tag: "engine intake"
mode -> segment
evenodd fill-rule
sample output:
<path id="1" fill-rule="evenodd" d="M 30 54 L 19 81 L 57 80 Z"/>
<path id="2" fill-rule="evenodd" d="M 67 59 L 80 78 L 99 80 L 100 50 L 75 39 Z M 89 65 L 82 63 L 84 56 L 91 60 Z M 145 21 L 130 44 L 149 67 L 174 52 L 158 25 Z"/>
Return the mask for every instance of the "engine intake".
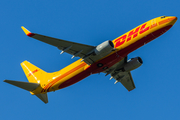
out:
<path id="1" fill-rule="evenodd" d="M 112 41 L 108 40 L 104 42 L 99 45 L 95 48 L 94 53 L 96 55 L 101 55 L 108 54 L 114 49 L 114 45 Z"/>
<path id="2" fill-rule="evenodd" d="M 127 62 L 124 66 L 122 70 L 124 71 L 122 72 L 128 72 L 133 70 L 141 66 L 143 62 L 141 58 L 140 57 L 137 57 L 133 58 L 127 61 Z"/>

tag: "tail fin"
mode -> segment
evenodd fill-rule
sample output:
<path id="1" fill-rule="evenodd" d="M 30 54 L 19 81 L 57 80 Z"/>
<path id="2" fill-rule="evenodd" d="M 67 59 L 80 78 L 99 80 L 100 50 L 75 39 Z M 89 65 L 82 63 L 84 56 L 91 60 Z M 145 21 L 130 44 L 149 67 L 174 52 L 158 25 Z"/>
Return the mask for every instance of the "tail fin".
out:
<path id="1" fill-rule="evenodd" d="M 25 61 L 21 63 L 21 65 L 27 78 L 29 82 L 38 83 L 43 84 L 45 84 L 43 83 L 48 81 L 44 81 L 45 75 L 46 77 L 47 72 L 46 72 L 39 68 L 27 61 Z"/>
<path id="2" fill-rule="evenodd" d="M 29 82 L 11 81 L 13 80 L 4 80 L 4 82 L 8 83 L 21 88 L 23 89 L 31 92 L 39 88 L 40 85 L 45 83 L 46 81 L 47 83 L 46 79 L 45 79 L 48 73 L 35 66 L 29 62 L 27 61 L 25 61 L 21 63 L 21 65 L 27 78 Z M 45 103 L 48 103 L 48 100 L 47 93 L 41 94 L 42 93 L 38 94 L 34 94 Z"/>

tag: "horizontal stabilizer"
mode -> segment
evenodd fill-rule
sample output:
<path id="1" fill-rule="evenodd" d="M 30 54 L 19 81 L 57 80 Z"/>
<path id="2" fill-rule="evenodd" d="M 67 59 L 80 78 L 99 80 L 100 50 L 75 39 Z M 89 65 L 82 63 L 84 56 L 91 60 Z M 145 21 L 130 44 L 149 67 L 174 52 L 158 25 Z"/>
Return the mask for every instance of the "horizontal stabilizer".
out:
<path id="1" fill-rule="evenodd" d="M 19 81 L 8 80 L 4 80 L 4 82 L 8 83 L 21 88 L 28 91 L 32 91 L 36 89 L 40 84 L 36 83 L 23 82 Z"/>
<path id="2" fill-rule="evenodd" d="M 43 94 L 37 94 L 35 95 L 45 103 L 48 103 L 48 98 L 47 93 Z"/>

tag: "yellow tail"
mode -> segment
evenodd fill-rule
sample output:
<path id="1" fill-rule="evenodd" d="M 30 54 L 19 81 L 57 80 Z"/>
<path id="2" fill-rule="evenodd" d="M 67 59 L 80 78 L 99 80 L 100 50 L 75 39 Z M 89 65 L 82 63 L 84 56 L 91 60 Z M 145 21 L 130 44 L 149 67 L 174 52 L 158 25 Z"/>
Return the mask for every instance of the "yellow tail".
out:
<path id="1" fill-rule="evenodd" d="M 44 83 L 48 81 L 45 80 L 47 73 L 48 75 L 48 73 L 39 68 L 27 61 L 25 61 L 21 63 L 22 69 L 23 69 L 26 76 L 29 82 L 34 83 L 44 84 Z"/>

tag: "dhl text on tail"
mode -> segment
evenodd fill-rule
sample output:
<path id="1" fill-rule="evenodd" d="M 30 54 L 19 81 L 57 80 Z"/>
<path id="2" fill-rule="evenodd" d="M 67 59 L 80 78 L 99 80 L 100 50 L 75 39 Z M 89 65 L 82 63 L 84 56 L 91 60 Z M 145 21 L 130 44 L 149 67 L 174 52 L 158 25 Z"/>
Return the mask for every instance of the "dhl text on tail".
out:
<path id="1" fill-rule="evenodd" d="M 54 46 L 61 50 L 62 50 L 61 54 L 66 52 L 72 55 L 72 58 L 76 57 L 80 57 L 80 59 L 59 71 L 51 73 L 46 72 L 27 61 L 21 63 L 22 68 L 29 82 L 16 81 L 10 80 L 5 80 L 3 81 L 29 91 L 33 95 L 35 95 L 45 103 L 49 103 L 48 102 L 47 92 L 55 91 L 64 88 L 73 84 L 83 79 L 92 74 L 103 72 L 107 75 L 111 75 L 110 79 L 115 78 L 115 84 L 119 82 L 129 91 L 133 90 L 135 87 L 130 71 L 131 71 L 141 66 L 143 62 L 141 58 L 137 57 L 127 60 L 127 55 L 138 48 L 151 41 L 158 37 L 167 31 L 173 26 L 177 19 L 177 17 L 171 16 L 160 16 L 144 23 L 117 38 L 112 41 L 108 40 L 94 47 L 95 46 L 86 45 L 54 38 L 34 33 L 32 33 L 22 26 L 22 28 L 26 35 L 33 38 L 49 44 Z"/>

